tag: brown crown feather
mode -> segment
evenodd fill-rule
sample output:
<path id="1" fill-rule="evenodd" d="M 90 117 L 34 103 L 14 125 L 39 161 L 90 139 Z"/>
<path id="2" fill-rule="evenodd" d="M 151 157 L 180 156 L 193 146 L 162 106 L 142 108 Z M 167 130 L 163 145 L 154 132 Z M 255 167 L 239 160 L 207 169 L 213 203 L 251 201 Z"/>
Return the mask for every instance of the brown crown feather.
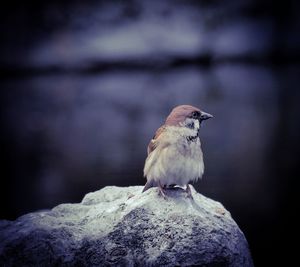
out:
<path id="1" fill-rule="evenodd" d="M 190 105 L 181 105 L 176 107 L 171 111 L 171 112 L 167 118 L 165 123 L 166 125 L 175 126 L 184 121 L 193 111 L 197 111 L 201 112 L 200 109 Z"/>

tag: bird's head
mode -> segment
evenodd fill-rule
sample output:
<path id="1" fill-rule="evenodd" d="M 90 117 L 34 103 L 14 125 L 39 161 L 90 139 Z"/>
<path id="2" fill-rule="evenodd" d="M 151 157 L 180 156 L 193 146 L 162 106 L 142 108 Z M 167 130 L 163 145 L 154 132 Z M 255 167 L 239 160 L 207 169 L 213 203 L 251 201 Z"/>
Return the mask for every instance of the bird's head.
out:
<path id="1" fill-rule="evenodd" d="M 171 112 L 167 118 L 165 124 L 171 126 L 179 126 L 186 127 L 190 129 L 193 129 L 197 131 L 199 130 L 200 126 L 203 121 L 213 117 L 212 115 L 201 110 L 193 106 L 189 105 L 181 105 L 176 107 L 171 111 Z"/>

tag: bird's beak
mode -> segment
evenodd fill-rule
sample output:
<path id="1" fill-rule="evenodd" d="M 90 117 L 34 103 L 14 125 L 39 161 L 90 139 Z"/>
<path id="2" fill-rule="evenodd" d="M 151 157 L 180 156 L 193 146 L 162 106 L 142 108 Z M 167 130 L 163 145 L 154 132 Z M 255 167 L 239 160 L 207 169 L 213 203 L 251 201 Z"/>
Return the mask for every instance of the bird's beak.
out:
<path id="1" fill-rule="evenodd" d="M 201 121 L 209 119 L 213 117 L 214 116 L 210 114 L 205 112 L 201 111 L 200 120 Z"/>

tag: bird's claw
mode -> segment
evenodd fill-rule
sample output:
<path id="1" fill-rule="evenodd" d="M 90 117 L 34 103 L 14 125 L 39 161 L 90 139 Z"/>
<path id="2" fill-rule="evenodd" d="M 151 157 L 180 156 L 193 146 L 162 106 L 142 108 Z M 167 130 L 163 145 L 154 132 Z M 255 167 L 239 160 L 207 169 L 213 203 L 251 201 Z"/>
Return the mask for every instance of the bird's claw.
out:
<path id="1" fill-rule="evenodd" d="M 158 185 L 159 191 L 159 195 L 160 195 L 165 199 L 167 199 L 166 192 L 165 194 L 164 187 L 161 185 L 160 181 Z"/>
<path id="2" fill-rule="evenodd" d="M 159 195 L 160 195 L 165 199 L 167 199 L 167 197 L 164 191 L 162 190 L 164 189 L 159 188 Z"/>
<path id="3" fill-rule="evenodd" d="M 187 184 L 186 188 L 185 192 L 186 190 L 187 196 L 187 197 L 191 199 L 192 201 L 193 199 L 193 198 L 190 186 L 188 185 L 190 184 Z"/>

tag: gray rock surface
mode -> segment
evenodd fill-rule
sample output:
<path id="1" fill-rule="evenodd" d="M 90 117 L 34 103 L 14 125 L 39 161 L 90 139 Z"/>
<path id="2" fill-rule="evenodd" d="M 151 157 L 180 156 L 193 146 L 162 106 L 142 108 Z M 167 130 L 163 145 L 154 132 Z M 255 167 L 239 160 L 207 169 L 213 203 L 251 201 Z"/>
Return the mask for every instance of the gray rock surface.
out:
<path id="1" fill-rule="evenodd" d="M 15 221 L 0 221 L 0 266 L 106 266 L 110 265 L 125 266 L 183 266 L 187 265 L 210 266 L 253 266 L 247 242 L 243 234 L 228 212 L 220 203 L 205 197 L 192 189 L 194 200 L 187 198 L 185 192 L 179 188 L 167 191 L 168 198 L 164 199 L 158 195 L 157 188 L 153 188 L 142 194 L 142 186 L 125 187 L 123 188 L 110 186 L 86 195 L 80 204 L 62 204 L 49 211 L 41 211 L 24 215 Z"/>

